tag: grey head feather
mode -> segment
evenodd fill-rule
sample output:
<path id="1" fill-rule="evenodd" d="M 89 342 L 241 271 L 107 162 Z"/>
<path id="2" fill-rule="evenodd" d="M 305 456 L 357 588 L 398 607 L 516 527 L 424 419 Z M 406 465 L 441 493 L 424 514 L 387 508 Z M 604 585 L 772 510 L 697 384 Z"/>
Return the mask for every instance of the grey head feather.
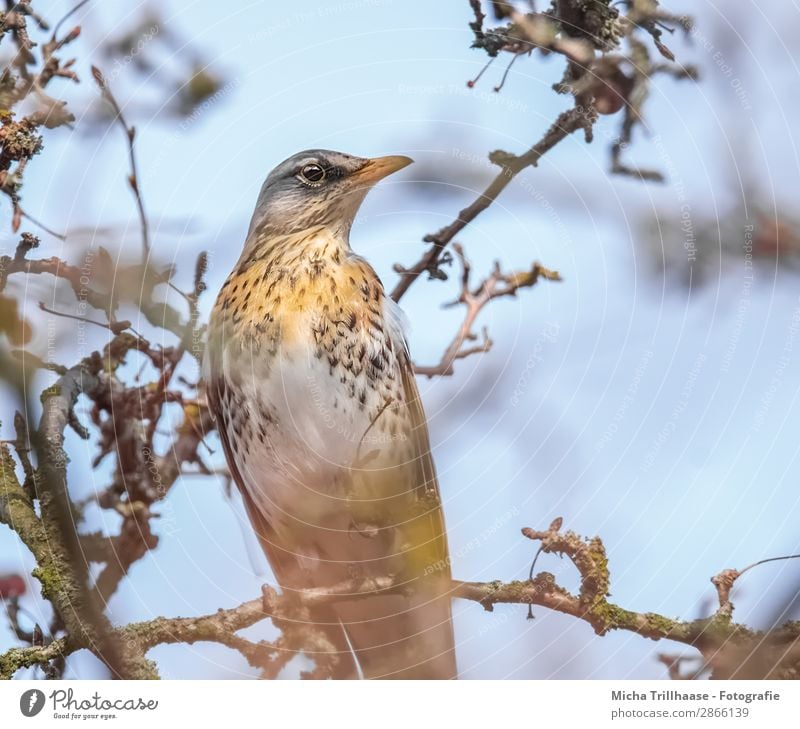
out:
<path id="1" fill-rule="evenodd" d="M 341 229 L 346 234 L 361 203 L 369 188 L 352 184 L 350 176 L 368 164 L 370 160 L 330 150 L 313 149 L 297 153 L 282 162 L 271 171 L 262 186 L 251 221 L 248 237 L 248 243 L 255 237 L 262 239 L 267 236 L 289 235 L 320 225 Z M 305 178 L 302 171 L 320 167 L 325 174 L 319 184 Z"/>

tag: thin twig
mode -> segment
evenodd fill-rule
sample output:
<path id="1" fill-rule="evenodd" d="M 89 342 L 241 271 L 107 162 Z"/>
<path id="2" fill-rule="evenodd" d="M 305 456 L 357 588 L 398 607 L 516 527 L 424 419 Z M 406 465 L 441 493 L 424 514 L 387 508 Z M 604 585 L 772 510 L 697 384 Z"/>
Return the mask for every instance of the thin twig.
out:
<path id="1" fill-rule="evenodd" d="M 747 572 L 752 569 L 765 564 L 780 561 L 800 559 L 800 554 L 789 555 L 763 559 L 751 564 L 738 572 L 738 577 L 740 577 Z"/>
<path id="2" fill-rule="evenodd" d="M 139 215 L 143 249 L 143 261 L 149 257 L 150 249 L 149 228 L 142 195 L 139 185 L 139 180 L 134 143 L 135 137 L 135 127 L 127 125 L 121 109 L 102 73 L 96 66 L 91 66 L 92 74 L 104 97 L 112 107 L 115 113 L 115 118 L 124 130 L 128 145 L 130 168 L 130 173 L 128 177 L 128 182 L 134 194 Z"/>
<path id="3" fill-rule="evenodd" d="M 39 302 L 39 308 L 43 311 L 57 316 L 74 320 L 84 323 L 91 324 L 109 330 L 114 334 L 118 334 L 126 329 L 130 327 L 130 322 L 126 320 L 118 321 L 113 321 L 110 323 L 100 322 L 84 317 L 54 310 L 46 306 L 43 302 Z"/>
<path id="4" fill-rule="evenodd" d="M 35 225 L 49 234 L 63 241 L 67 240 L 66 234 L 59 233 L 50 228 L 43 223 L 32 216 L 20 206 L 17 206 L 22 217 L 23 217 L 29 220 Z"/>
<path id="5" fill-rule="evenodd" d="M 79 10 L 90 1 L 88 0 L 81 0 L 77 4 L 64 15 L 57 23 L 54 29 L 52 36 L 52 40 L 55 41 L 57 37 L 58 32 L 63 24 Z"/>

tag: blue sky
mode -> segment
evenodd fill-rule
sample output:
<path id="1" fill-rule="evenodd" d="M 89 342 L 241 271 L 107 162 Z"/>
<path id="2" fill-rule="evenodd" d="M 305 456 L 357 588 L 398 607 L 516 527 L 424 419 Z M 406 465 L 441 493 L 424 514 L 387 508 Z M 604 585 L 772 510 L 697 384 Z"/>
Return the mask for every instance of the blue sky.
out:
<path id="1" fill-rule="evenodd" d="M 669 171 L 665 185 L 648 185 L 607 175 L 607 142 L 615 133 L 615 119 L 602 118 L 592 146 L 574 135 L 524 174 L 459 237 L 479 275 L 497 258 L 510 270 L 537 260 L 563 273 L 563 284 L 544 283 L 487 309 L 481 317 L 496 344 L 490 354 L 457 364 L 453 378 L 419 381 L 431 425 L 456 578 L 509 579 L 525 576 L 534 550 L 518 528 L 544 528 L 556 515 L 577 532 L 604 537 L 611 563 L 613 600 L 628 608 L 690 618 L 709 608 L 712 574 L 766 557 L 799 552 L 796 432 L 800 430 L 796 273 L 764 264 L 745 268 L 743 223 L 728 215 L 736 200 L 759 201 L 773 213 L 789 206 L 798 182 L 796 134 L 789 123 L 798 101 L 789 93 L 797 68 L 787 48 L 797 33 L 797 10 L 776 1 L 741 5 L 727 30 L 713 1 L 700 3 L 694 45 L 669 39 L 680 59 L 700 65 L 704 77 L 699 85 L 660 78 L 647 107 L 647 133 L 638 132 L 632 158 Z M 469 49 L 468 3 L 387 0 L 306 3 L 294 14 L 253 2 L 225 12 L 211 2 L 166 3 L 162 26 L 197 44 L 226 83 L 224 96 L 186 124 L 136 114 L 148 96 L 148 82 L 123 73 L 115 87 L 136 123 L 141 180 L 160 261 L 174 261 L 187 281 L 198 250 L 211 251 L 210 288 L 214 293 L 238 255 L 258 188 L 269 169 L 300 148 L 327 147 L 362 155 L 409 154 L 418 162 L 371 193 L 353 231 L 352 243 L 392 285 L 392 263 L 416 260 L 423 235 L 450 221 L 492 175 L 484 156 L 493 149 L 524 150 L 538 139 L 568 101 L 549 90 L 562 70 L 559 58 L 520 58 L 500 95 L 491 92 L 502 70 L 498 63 L 472 92 L 464 85 L 483 65 L 483 55 Z M 109 607 L 115 622 L 158 616 L 200 614 L 252 598 L 268 575 L 253 574 L 261 563 L 237 507 L 226 500 L 220 483 L 195 477 L 176 486 L 165 505 L 161 546 L 136 565 Z M 454 605 L 461 672 L 466 677 L 662 677 L 654 653 L 675 649 L 623 634 L 597 638 L 578 621 L 538 609 L 535 621 L 525 621 L 525 607 L 507 606 L 486 614 L 477 604 Z M 25 206 L 61 229 L 114 225 L 113 234 L 96 230 L 93 241 L 134 256 L 139 250 L 136 216 L 124 179 L 128 163 L 120 130 L 91 137 L 78 120 L 75 138 L 61 130 L 47 138 L 47 164 L 29 165 Z M 660 217 L 676 223 L 687 200 L 695 224 L 705 217 L 719 223 L 721 243 L 712 240 L 712 259 L 723 245 L 734 252 L 701 288 L 680 286 L 654 269 L 654 258 L 684 259 L 681 236 L 645 237 L 642 225 Z M 419 282 L 405 300 L 413 356 L 420 363 L 436 362 L 459 321 L 459 311 L 438 308 L 456 291 L 453 282 Z M 736 593 L 736 617 L 757 625 L 800 581 L 800 566 L 788 561 L 749 572 Z M 253 675 L 242 659 L 219 647 L 199 645 L 155 649 L 163 675 L 173 677 L 235 677 Z M 81 55 L 140 16 L 141 7 L 88 9 Z M 9 532 L 1 531 L 0 571 L 32 566 Z M 103 474 L 89 475 L 85 445 L 74 443 L 77 490 L 101 489 Z M 539 563 L 570 587 L 577 583 L 569 565 L 552 558 Z M 69 255 L 70 245 L 49 239 L 41 253 Z M 73 93 L 77 109 L 89 98 L 89 83 Z M 96 671 L 91 659 L 82 659 L 75 671 Z M 10 644 L 9 634 L 0 631 L 0 648 Z"/>

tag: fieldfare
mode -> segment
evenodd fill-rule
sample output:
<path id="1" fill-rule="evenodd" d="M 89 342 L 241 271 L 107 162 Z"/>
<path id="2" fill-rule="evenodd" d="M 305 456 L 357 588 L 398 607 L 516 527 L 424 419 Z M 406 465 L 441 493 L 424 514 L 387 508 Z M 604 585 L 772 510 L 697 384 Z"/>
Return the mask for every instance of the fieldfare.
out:
<path id="1" fill-rule="evenodd" d="M 396 678 L 455 678 L 456 670 L 449 590 L 450 574 L 445 528 L 427 428 L 398 307 L 387 295 L 373 267 L 350 249 L 348 233 L 365 195 L 376 182 L 412 163 L 406 156 L 365 159 L 323 149 L 298 153 L 276 167 L 263 184 L 240 259 L 218 295 L 211 317 L 205 368 L 206 389 L 231 474 L 241 493 L 251 522 L 283 593 L 316 589 L 345 594 L 306 613 L 308 634 L 320 636 L 305 647 L 307 653 L 330 662 L 335 677 Z"/>

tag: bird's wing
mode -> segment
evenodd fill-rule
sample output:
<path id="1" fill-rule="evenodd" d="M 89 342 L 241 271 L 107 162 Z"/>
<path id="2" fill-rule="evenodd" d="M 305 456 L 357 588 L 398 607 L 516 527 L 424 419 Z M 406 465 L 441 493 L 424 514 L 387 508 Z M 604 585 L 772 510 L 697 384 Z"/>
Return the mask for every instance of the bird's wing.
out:
<path id="1" fill-rule="evenodd" d="M 413 464 L 415 474 L 413 482 L 416 486 L 418 499 L 427 506 L 430 534 L 432 541 L 429 551 L 435 563 L 443 565 L 444 574 L 449 578 L 450 574 L 446 534 L 437 474 L 432 457 L 427 421 L 423 408 L 407 347 L 403 353 L 400 363 L 403 387 L 412 428 L 409 436 L 413 444 L 413 451 L 416 455 Z"/>
<path id="2" fill-rule="evenodd" d="M 411 442 L 411 450 L 414 456 L 410 466 L 412 471 L 411 480 L 415 485 L 417 499 L 427 506 L 428 526 L 431 542 L 427 551 L 433 563 L 440 566 L 441 575 L 448 580 L 450 576 L 450 568 L 446 534 L 437 474 L 432 456 L 427 418 L 425 414 L 413 369 L 413 365 L 405 334 L 407 326 L 405 316 L 400 308 L 394 301 L 387 297 L 385 301 L 385 312 L 390 332 L 396 347 L 405 405 L 410 425 L 407 435 Z"/>
<path id="3" fill-rule="evenodd" d="M 371 472 L 380 484 L 375 490 L 404 491 L 408 496 L 393 513 L 396 535 L 389 543 L 395 556 L 375 566 L 392 572 L 400 562 L 400 573 L 395 575 L 404 584 L 404 594 L 380 596 L 337 605 L 336 609 L 357 655 L 364 676 L 376 678 L 453 678 L 457 676 L 450 594 L 450 564 L 436 472 L 432 458 L 427 423 L 404 337 L 395 338 L 403 396 L 404 420 L 407 424 L 404 434 L 408 439 L 407 447 L 390 449 L 396 460 L 381 458 L 382 469 Z"/>

